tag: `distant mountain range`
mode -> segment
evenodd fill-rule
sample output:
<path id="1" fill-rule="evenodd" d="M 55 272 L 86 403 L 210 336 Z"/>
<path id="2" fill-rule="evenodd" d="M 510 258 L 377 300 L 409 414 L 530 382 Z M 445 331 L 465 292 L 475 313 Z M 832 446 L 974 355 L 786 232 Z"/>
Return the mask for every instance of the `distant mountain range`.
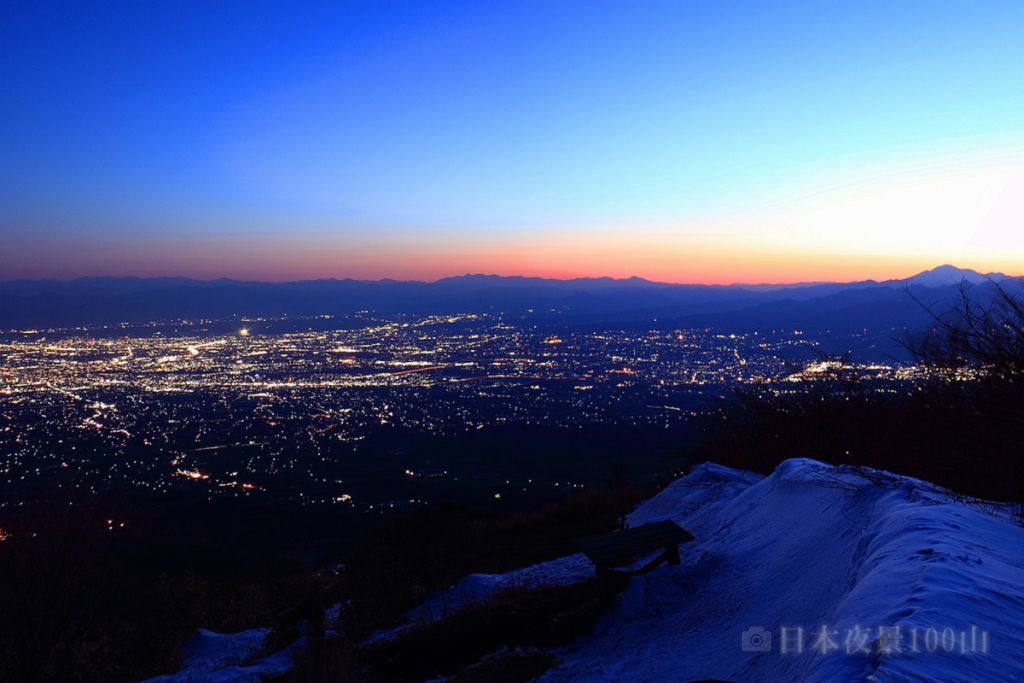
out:
<path id="1" fill-rule="evenodd" d="M 405 313 L 421 314 L 478 311 L 498 311 L 554 319 L 571 324 L 678 325 L 725 327 L 735 330 L 794 327 L 840 333 L 864 329 L 874 331 L 924 324 L 928 318 L 920 303 L 937 306 L 954 295 L 962 281 L 987 289 L 1010 276 L 944 265 L 901 280 L 785 285 L 680 285 L 654 282 L 642 279 L 583 278 L 566 280 L 472 274 L 430 282 L 398 281 L 320 280 L 274 283 L 227 280 L 202 281 L 183 278 L 84 278 L 73 280 L 19 280 L 0 283 L 0 329 L 11 329 L 191 318 L 221 318 L 235 316 L 310 316 L 371 310 L 382 314 Z"/>

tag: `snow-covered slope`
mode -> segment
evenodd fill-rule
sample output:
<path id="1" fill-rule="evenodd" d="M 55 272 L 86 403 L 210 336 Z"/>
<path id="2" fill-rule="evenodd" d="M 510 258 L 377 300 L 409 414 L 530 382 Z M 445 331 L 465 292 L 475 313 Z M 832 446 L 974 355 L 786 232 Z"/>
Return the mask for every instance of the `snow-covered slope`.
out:
<path id="1" fill-rule="evenodd" d="M 203 628 L 183 650 L 183 669 L 175 674 L 148 679 L 142 683 L 253 683 L 286 673 L 294 667 L 294 655 L 305 646 L 305 640 L 301 638 L 283 650 L 263 658 L 252 659 L 262 648 L 271 631 L 267 627 L 228 634 L 220 634 Z"/>
<path id="2" fill-rule="evenodd" d="M 709 678 L 730 681 L 1024 681 L 1024 530 L 1005 507 L 964 502 L 930 484 L 877 471 L 834 467 L 802 458 L 784 463 L 768 478 L 710 464 L 701 465 L 634 511 L 628 520 L 632 526 L 672 518 L 693 533 L 697 540 L 681 546 L 681 566 L 665 566 L 633 580 L 592 634 L 558 653 L 561 661 L 542 681 L 689 681 Z M 473 574 L 411 614 L 414 622 L 440 618 L 449 609 L 515 585 L 568 584 L 588 578 L 594 570 L 583 555 L 573 555 L 503 574 Z M 166 681 L 255 680 L 266 671 L 287 668 L 288 651 L 246 666 L 244 662 L 257 631 L 230 636 L 203 635 L 182 672 Z"/>
<path id="3" fill-rule="evenodd" d="M 835 468 L 810 460 L 790 460 L 765 479 L 715 466 L 702 466 L 633 512 L 631 524 L 674 518 L 698 539 L 682 547 L 682 566 L 663 568 L 634 580 L 592 635 L 564 652 L 561 664 L 545 676 L 544 681 L 681 681 L 710 678 L 738 681 L 1003 681 L 1024 680 L 1024 530 L 1001 509 L 964 504 L 931 485 L 878 472 Z M 768 651 L 753 651 L 764 639 L 744 639 L 744 631 L 761 628 L 772 636 Z M 781 652 L 784 626 L 787 652 Z"/>
<path id="4" fill-rule="evenodd" d="M 694 534 L 697 540 L 681 547 L 682 564 L 636 578 L 591 635 L 560 653 L 562 661 L 543 681 L 683 681 L 710 678 L 734 681 L 1024 681 L 1024 531 L 1004 507 L 969 504 L 928 483 L 872 470 L 834 467 L 799 458 L 782 464 L 769 478 L 710 464 L 701 465 L 629 515 L 632 526 L 665 519 L 675 520 Z M 573 555 L 501 575 L 473 574 L 414 613 L 415 620 L 439 618 L 446 610 L 514 585 L 564 584 L 587 578 L 593 570 L 581 555 Z"/>

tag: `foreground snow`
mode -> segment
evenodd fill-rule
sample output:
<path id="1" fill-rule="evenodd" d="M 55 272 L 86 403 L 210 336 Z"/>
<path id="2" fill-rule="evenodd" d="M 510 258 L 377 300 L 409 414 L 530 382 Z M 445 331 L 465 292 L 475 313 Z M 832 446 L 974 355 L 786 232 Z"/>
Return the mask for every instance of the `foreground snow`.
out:
<path id="1" fill-rule="evenodd" d="M 1024 531 L 1003 507 L 964 503 L 930 484 L 875 471 L 833 467 L 809 460 L 788 460 L 767 478 L 707 463 L 680 479 L 629 515 L 632 526 L 671 518 L 693 533 L 697 540 L 680 547 L 682 562 L 634 579 L 589 637 L 558 653 L 562 662 L 544 676 L 543 681 L 683 681 L 710 678 L 734 681 L 1024 681 Z M 287 665 L 289 651 L 245 665 L 266 633 L 254 631 L 224 636 L 203 631 L 191 654 L 186 653 L 186 670 L 164 681 L 213 681 L 256 680 Z M 503 574 L 474 574 L 412 613 L 412 623 L 438 619 L 448 610 L 513 586 L 568 584 L 591 577 L 594 569 L 582 555 L 573 555 Z"/>
<path id="2" fill-rule="evenodd" d="M 288 647 L 269 656 L 253 660 L 254 656 L 262 649 L 271 629 L 261 628 L 226 635 L 203 629 L 183 649 L 183 669 L 175 674 L 148 679 L 145 683 L 239 683 L 251 681 L 256 682 L 290 671 L 294 665 L 294 655 L 304 647 L 304 640 L 300 639 Z"/>
<path id="3" fill-rule="evenodd" d="M 544 681 L 674 681 L 713 678 L 737 681 L 895 681 L 918 680 L 1003 681 L 1024 680 L 1024 532 L 1003 510 L 968 505 L 925 483 L 875 472 L 830 467 L 810 460 L 790 460 L 765 479 L 714 466 L 703 466 L 633 512 L 633 525 L 671 518 L 693 532 L 697 540 L 682 547 L 683 564 L 636 578 L 591 635 L 563 653 L 563 662 L 544 677 Z M 760 642 L 756 637 L 743 648 L 743 632 L 761 627 L 771 635 L 770 651 L 748 651 Z"/>
<path id="4" fill-rule="evenodd" d="M 591 636 L 558 653 L 563 661 L 543 681 L 681 681 L 711 678 L 738 681 L 905 681 L 909 680 L 1024 681 L 1024 531 L 1003 507 L 964 503 L 929 483 L 871 470 L 834 467 L 800 458 L 784 463 L 768 478 L 711 464 L 703 464 L 630 514 L 631 526 L 672 518 L 697 538 L 681 548 L 682 564 L 635 578 Z M 473 574 L 414 613 L 415 620 L 439 618 L 444 611 L 514 585 L 564 584 L 589 578 L 593 568 L 578 554 L 500 575 Z M 744 649 L 744 632 L 759 628 L 771 638 L 769 651 L 754 651 L 759 631 L 751 631 Z"/>

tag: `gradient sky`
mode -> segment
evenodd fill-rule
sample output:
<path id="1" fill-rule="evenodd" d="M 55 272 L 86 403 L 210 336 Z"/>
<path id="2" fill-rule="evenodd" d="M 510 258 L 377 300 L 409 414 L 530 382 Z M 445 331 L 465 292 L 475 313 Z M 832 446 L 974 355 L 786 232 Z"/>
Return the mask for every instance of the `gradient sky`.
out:
<path id="1" fill-rule="evenodd" d="M 639 276 L 674 282 L 755 282 L 899 277 L 943 262 L 1019 274 L 1024 266 L 1024 2 L 615 2 L 207 2 L 51 3 L 35 0 L 0 2 L 0 279 L 96 275 L 178 275 L 275 280 L 333 277 L 430 279 L 460 273 Z"/>

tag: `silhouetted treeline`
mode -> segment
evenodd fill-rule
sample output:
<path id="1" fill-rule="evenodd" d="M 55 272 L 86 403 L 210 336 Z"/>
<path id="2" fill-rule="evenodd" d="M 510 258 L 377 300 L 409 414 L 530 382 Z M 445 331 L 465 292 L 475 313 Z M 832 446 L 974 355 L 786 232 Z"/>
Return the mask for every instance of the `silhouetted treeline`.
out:
<path id="1" fill-rule="evenodd" d="M 355 671 L 351 680 L 420 680 L 449 666 L 475 664 L 456 648 L 420 661 L 415 647 L 349 652 L 345 646 L 397 621 L 424 597 L 475 571 L 503 571 L 574 552 L 573 538 L 614 529 L 642 494 L 621 480 L 621 468 L 612 468 L 608 491 L 592 488 L 526 513 L 451 504 L 400 513 L 358 542 L 351 533 L 356 513 L 245 501 L 211 502 L 98 499 L 74 504 L 38 503 L 0 512 L 0 681 L 130 681 L 180 669 L 179 650 L 201 626 L 225 633 L 275 624 L 276 617 L 328 583 L 339 583 L 345 608 L 343 638 L 332 645 L 331 657 Z M 586 603 L 581 592 L 503 595 L 503 604 L 526 605 L 531 619 L 545 623 L 564 601 Z M 485 610 L 461 615 L 462 640 L 472 635 L 488 653 L 501 631 L 496 625 L 483 630 L 478 625 L 495 617 Z M 530 670 L 547 659 L 531 656 L 513 659 Z M 429 644 L 437 633 L 418 633 L 409 643 Z M 289 643 L 295 634 L 269 642 L 266 653 Z M 345 570 L 331 570 L 335 560 L 345 557 Z M 588 607 L 581 615 L 589 621 L 600 615 Z M 575 621 L 564 632 L 575 633 Z"/>
<path id="2" fill-rule="evenodd" d="M 1024 310 L 1019 284 L 1007 283 L 985 288 L 986 296 L 976 296 L 970 285 L 962 285 L 956 304 L 930 313 L 934 325 L 926 332 L 904 341 L 929 378 L 909 393 L 867 391 L 839 358 L 814 379 L 741 392 L 703 427 L 703 440 L 695 451 L 697 460 L 711 460 L 750 470 L 768 472 L 780 462 L 791 457 L 809 457 L 836 464 L 870 466 L 924 479 L 968 496 L 1019 503 L 1024 501 Z"/>

